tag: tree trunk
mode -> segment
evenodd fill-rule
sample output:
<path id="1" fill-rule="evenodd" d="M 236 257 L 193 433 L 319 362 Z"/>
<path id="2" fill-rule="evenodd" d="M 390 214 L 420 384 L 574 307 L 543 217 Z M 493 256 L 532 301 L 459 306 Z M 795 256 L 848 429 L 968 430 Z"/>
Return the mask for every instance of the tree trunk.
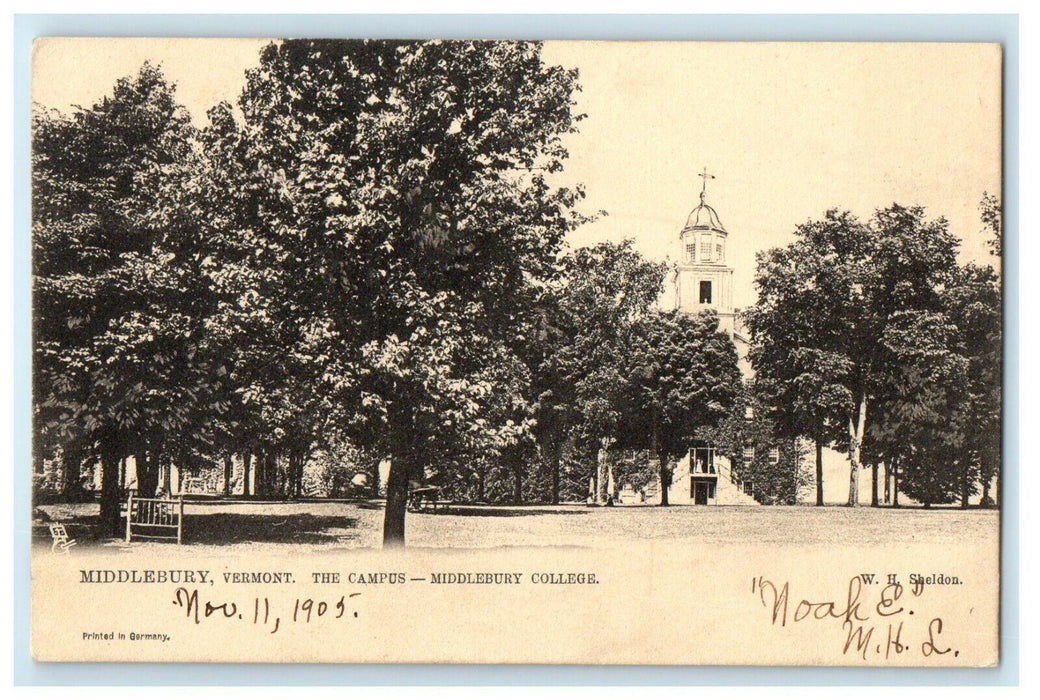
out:
<path id="1" fill-rule="evenodd" d="M 102 438 L 101 447 L 102 474 L 101 479 L 100 516 L 101 531 L 110 536 L 119 536 L 121 529 L 120 512 L 119 471 L 120 454 L 117 447 L 110 438 Z"/>
<path id="2" fill-rule="evenodd" d="M 971 461 L 969 458 L 964 466 L 963 471 L 961 494 L 961 508 L 968 508 L 969 506 L 971 483 Z"/>
<path id="3" fill-rule="evenodd" d="M 990 478 L 986 478 L 983 482 L 982 487 L 982 495 L 980 503 L 984 506 L 988 506 L 992 504 L 990 494 Z"/>
<path id="4" fill-rule="evenodd" d="M 401 547 L 405 546 L 405 523 L 410 472 L 410 455 L 405 455 L 402 451 L 392 455 L 386 490 L 386 505 L 384 518 L 383 543 L 383 548 Z"/>
<path id="5" fill-rule="evenodd" d="M 659 465 L 659 474 L 661 498 L 660 506 L 669 506 L 668 491 L 671 484 L 671 475 L 668 466 L 668 455 L 662 451 L 658 453 Z"/>
<path id="6" fill-rule="evenodd" d="M 520 469 L 514 467 L 514 483 L 513 504 L 518 506 L 523 504 L 522 487 L 522 475 Z"/>
<path id="7" fill-rule="evenodd" d="M 876 459 L 871 465 L 872 478 L 871 491 L 871 507 L 879 507 L 879 468 Z"/>
<path id="8" fill-rule="evenodd" d="M 141 498 L 153 498 L 156 494 L 159 480 L 158 467 L 159 458 L 157 454 L 153 452 L 150 456 L 143 451 L 134 457 L 137 465 L 137 475 L 138 493 Z"/>
<path id="9" fill-rule="evenodd" d="M 597 453 L 596 501 L 598 505 L 606 505 L 607 501 L 607 484 L 608 452 L 606 446 L 607 442 L 605 439 L 601 441 L 601 446 Z"/>
<path id="10" fill-rule="evenodd" d="M 255 453 L 253 480 L 253 495 L 261 497 L 265 496 L 266 487 L 264 482 L 265 474 L 266 453 L 262 450 Z"/>
<path id="11" fill-rule="evenodd" d="M 884 481 L 884 497 L 883 502 L 887 505 L 891 503 L 891 486 L 892 482 L 890 472 L 891 461 L 886 459 L 884 474 L 885 474 Z"/>
<path id="12" fill-rule="evenodd" d="M 374 463 L 371 473 L 372 477 L 372 491 L 371 498 L 378 498 L 380 494 L 380 483 L 381 479 L 380 474 L 380 465 L 382 461 L 382 458 L 377 458 Z"/>
<path id="13" fill-rule="evenodd" d="M 83 459 L 83 451 L 78 443 L 72 443 L 63 447 L 61 461 L 61 479 L 60 490 L 63 497 L 67 500 L 78 500 L 81 496 L 81 466 Z"/>
<path id="14" fill-rule="evenodd" d="M 553 447 L 551 458 L 552 490 L 552 504 L 557 506 L 560 502 L 560 476 L 563 448 L 563 441 L 559 440 Z"/>
<path id="15" fill-rule="evenodd" d="M 864 433 L 867 416 L 867 397 L 863 393 L 860 398 L 857 415 L 849 418 L 849 433 L 850 443 L 849 447 L 850 469 L 850 484 L 848 506 L 853 507 L 858 506 L 858 502 L 860 459 L 860 449 Z"/>
<path id="16" fill-rule="evenodd" d="M 266 490 L 269 497 L 277 494 L 276 485 L 280 473 L 279 466 L 280 455 L 276 452 L 272 450 L 267 457 L 267 464 L 265 470 L 265 474 Z"/>
<path id="17" fill-rule="evenodd" d="M 815 459 L 816 481 L 816 506 L 824 506 L 823 453 L 823 446 L 821 438 L 816 438 L 814 442 L 815 444 Z"/>
<path id="18" fill-rule="evenodd" d="M 230 483 L 231 485 L 233 467 L 232 454 L 228 451 L 223 458 L 223 464 L 224 468 L 223 473 L 223 495 L 226 497 L 230 495 Z"/>
<path id="19" fill-rule="evenodd" d="M 891 459 L 892 479 L 892 507 L 899 508 L 899 498 L 898 477 L 899 473 L 898 468 L 898 457 L 894 457 Z"/>
<path id="20" fill-rule="evenodd" d="M 248 497 L 251 493 L 251 471 L 253 459 L 252 453 L 248 451 L 244 452 L 242 457 L 243 461 L 243 486 L 242 495 Z"/>
<path id="21" fill-rule="evenodd" d="M 514 485 L 513 504 L 518 506 L 523 504 L 522 479 L 523 481 L 523 459 L 518 455 L 511 455 L 510 459 L 513 463 L 512 468 L 514 475 Z"/>
<path id="22" fill-rule="evenodd" d="M 160 462 L 160 468 L 162 479 L 162 486 L 161 486 L 164 496 L 170 496 L 172 493 L 172 485 L 171 481 L 172 477 L 172 461 L 168 456 L 163 455 Z"/>

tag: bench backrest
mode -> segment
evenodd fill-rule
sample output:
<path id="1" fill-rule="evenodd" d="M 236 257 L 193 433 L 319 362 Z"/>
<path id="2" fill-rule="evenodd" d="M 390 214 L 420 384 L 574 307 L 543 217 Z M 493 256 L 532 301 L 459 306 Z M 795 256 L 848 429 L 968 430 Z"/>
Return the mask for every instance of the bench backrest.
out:
<path id="1" fill-rule="evenodd" d="M 183 496 L 175 499 L 163 498 L 136 498 L 131 494 L 127 499 L 126 522 L 126 541 L 130 542 L 133 536 L 150 539 L 159 539 L 176 540 L 179 545 L 182 541 L 183 525 Z"/>

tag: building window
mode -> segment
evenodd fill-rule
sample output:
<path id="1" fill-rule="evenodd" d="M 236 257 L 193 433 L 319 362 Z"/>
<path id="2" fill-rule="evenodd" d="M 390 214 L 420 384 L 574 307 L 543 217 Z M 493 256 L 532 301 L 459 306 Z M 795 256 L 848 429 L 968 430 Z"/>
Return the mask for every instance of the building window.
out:
<path id="1" fill-rule="evenodd" d="M 711 281 L 701 281 L 699 284 L 699 296 L 700 304 L 712 304 L 712 285 Z"/>
<path id="2" fill-rule="evenodd" d="M 722 243 L 716 243 L 716 259 L 719 263 L 724 261 L 724 249 Z"/>
<path id="3" fill-rule="evenodd" d="M 686 257 L 687 261 L 695 261 L 696 247 L 695 243 L 687 243 L 685 247 Z"/>
<path id="4" fill-rule="evenodd" d="M 703 236 L 701 242 L 701 249 L 700 247 L 701 260 L 706 262 L 711 260 L 711 255 L 712 247 L 711 238 L 708 236 Z"/>
<path id="5" fill-rule="evenodd" d="M 779 451 L 778 447 L 771 447 L 769 451 L 769 459 L 770 463 L 774 465 L 778 463 L 780 458 Z"/>
<path id="6" fill-rule="evenodd" d="M 748 463 L 753 462 L 755 454 L 754 447 L 745 447 L 743 451 L 743 462 Z"/>

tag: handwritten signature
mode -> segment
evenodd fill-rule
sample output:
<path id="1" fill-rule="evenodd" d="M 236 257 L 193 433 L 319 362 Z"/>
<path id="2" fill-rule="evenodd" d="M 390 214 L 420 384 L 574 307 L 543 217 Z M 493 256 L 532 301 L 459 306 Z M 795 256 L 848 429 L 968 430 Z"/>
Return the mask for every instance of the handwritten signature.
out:
<path id="1" fill-rule="evenodd" d="M 923 596 L 925 589 L 923 585 L 915 585 L 908 591 L 900 582 L 891 582 L 884 586 L 874 598 L 866 588 L 860 575 L 850 578 L 845 596 L 841 599 L 816 601 L 800 598 L 793 606 L 789 581 L 778 585 L 762 576 L 752 577 L 751 592 L 769 612 L 772 626 L 786 627 L 813 621 L 839 621 L 842 632 L 842 653 L 856 655 L 865 661 L 876 659 L 890 659 L 902 654 L 920 653 L 923 658 L 940 657 L 951 653 L 956 657 L 960 652 L 945 644 L 941 639 L 945 624 L 941 617 L 931 617 L 923 629 L 918 628 L 914 635 L 923 641 L 913 644 L 909 640 L 910 618 L 915 615 L 914 602 Z"/>

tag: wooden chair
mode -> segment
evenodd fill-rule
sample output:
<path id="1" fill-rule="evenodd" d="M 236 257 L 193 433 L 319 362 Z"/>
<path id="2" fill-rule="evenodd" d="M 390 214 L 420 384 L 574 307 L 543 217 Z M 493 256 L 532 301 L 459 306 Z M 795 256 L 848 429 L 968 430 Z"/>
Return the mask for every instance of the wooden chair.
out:
<path id="1" fill-rule="evenodd" d="M 52 540 L 52 551 L 59 551 L 68 555 L 71 547 L 76 545 L 76 540 L 69 538 L 66 528 L 63 524 L 49 524 L 49 529 Z"/>

